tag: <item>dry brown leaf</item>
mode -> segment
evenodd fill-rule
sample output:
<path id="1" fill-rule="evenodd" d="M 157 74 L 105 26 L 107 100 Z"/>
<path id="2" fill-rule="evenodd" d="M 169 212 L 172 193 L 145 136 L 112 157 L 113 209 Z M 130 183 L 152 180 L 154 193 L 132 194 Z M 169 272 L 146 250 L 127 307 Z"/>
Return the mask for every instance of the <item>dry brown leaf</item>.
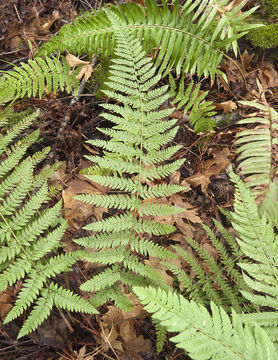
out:
<path id="1" fill-rule="evenodd" d="M 13 300 L 10 294 L 6 291 L 7 292 L 0 292 L 0 320 L 2 320 L 3 321 L 6 316 L 9 312 L 13 306 L 12 307 L 12 302 Z"/>
<path id="2" fill-rule="evenodd" d="M 186 209 L 185 211 L 180 213 L 167 216 L 160 216 L 155 219 L 161 223 L 170 225 L 174 225 L 181 231 L 184 236 L 193 237 L 192 230 L 195 230 L 189 222 L 196 223 L 200 223 L 202 222 L 200 218 L 197 214 L 197 209 L 191 204 L 187 202 L 181 193 L 172 195 L 169 199 L 165 198 L 161 198 L 155 202 Z"/>
<path id="3" fill-rule="evenodd" d="M 229 148 L 225 148 L 222 150 L 218 149 L 214 149 L 212 152 L 213 158 L 207 160 L 202 163 L 202 167 L 200 171 L 199 171 L 194 175 L 185 179 L 191 186 L 196 187 L 201 184 L 201 191 L 206 194 L 208 186 L 210 182 L 210 176 L 217 175 L 224 169 L 228 166 L 230 162 L 228 158 L 229 152 Z"/>
<path id="4" fill-rule="evenodd" d="M 85 61 L 81 60 L 77 57 L 69 53 L 69 54 L 66 55 L 66 59 L 70 66 L 73 68 L 83 65 L 77 77 L 78 80 L 82 80 L 80 79 L 84 76 L 85 83 L 88 80 L 93 72 L 93 69 L 89 61 Z"/>
<path id="5" fill-rule="evenodd" d="M 79 73 L 77 77 L 78 80 L 81 80 L 84 75 L 84 80 L 86 83 L 88 79 L 89 79 L 93 72 L 93 69 L 91 65 L 89 64 L 85 65 L 83 65 L 80 72 Z"/>
<path id="6" fill-rule="evenodd" d="M 63 201 L 63 205 L 65 212 L 65 219 L 68 220 L 70 226 L 74 228 L 78 229 L 83 226 L 84 221 L 86 221 L 89 217 L 93 216 L 97 220 L 101 220 L 103 213 L 108 210 L 105 208 L 97 207 L 93 205 L 82 202 L 74 199 L 74 196 L 78 194 L 103 194 L 100 188 L 96 183 L 95 186 L 89 182 L 85 180 L 79 179 L 72 179 L 67 184 L 68 188 L 62 192 Z"/>
<path id="7" fill-rule="evenodd" d="M 212 104 L 214 105 L 216 110 L 223 110 L 223 112 L 224 114 L 234 112 L 232 111 L 237 109 L 237 107 L 236 103 L 230 100 L 220 103 L 216 103 Z"/>
<path id="8" fill-rule="evenodd" d="M 278 73 L 274 68 L 273 64 L 271 63 L 265 62 L 259 71 L 259 76 L 258 76 L 262 85 L 263 92 L 269 88 L 276 87 L 278 86 Z"/>
<path id="9" fill-rule="evenodd" d="M 75 56 L 70 53 L 69 52 L 66 56 L 66 59 L 69 65 L 74 68 L 81 65 L 87 65 L 91 63 L 88 61 L 84 61 Z"/>
<path id="10" fill-rule="evenodd" d="M 244 68 L 246 71 L 250 66 L 251 60 L 252 60 L 255 54 L 253 53 L 249 55 L 247 50 L 245 48 L 245 50 L 241 57 Z"/>
<path id="11" fill-rule="evenodd" d="M 101 344 L 108 350 L 109 345 L 115 349 L 123 351 L 133 352 L 135 358 L 138 358 L 138 352 L 149 352 L 151 345 L 151 341 L 147 339 L 144 339 L 142 335 L 138 336 L 135 328 L 136 322 L 134 318 L 139 317 L 146 316 L 147 314 L 135 296 L 131 294 L 126 295 L 135 307 L 130 312 L 125 312 L 113 306 L 108 306 L 109 311 L 102 316 L 100 324 L 103 330 Z"/>

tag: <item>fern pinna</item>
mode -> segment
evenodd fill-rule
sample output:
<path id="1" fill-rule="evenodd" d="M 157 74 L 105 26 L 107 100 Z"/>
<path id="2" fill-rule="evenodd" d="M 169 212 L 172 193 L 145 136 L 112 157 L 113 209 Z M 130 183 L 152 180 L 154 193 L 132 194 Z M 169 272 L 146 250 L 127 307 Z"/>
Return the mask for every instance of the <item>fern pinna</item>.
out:
<path id="1" fill-rule="evenodd" d="M 19 114 L 7 113 L 7 110 L 0 118 L 1 133 L 0 138 L 0 291 L 4 291 L 10 286 L 21 280 L 22 284 L 13 307 L 6 317 L 3 323 L 8 323 L 22 314 L 35 302 L 34 306 L 23 325 L 18 335 L 19 338 L 29 333 L 35 329 L 48 317 L 53 306 L 70 310 L 96 314 L 95 308 L 79 296 L 64 288 L 60 287 L 50 279 L 57 274 L 71 270 L 71 266 L 77 261 L 78 254 L 55 254 L 60 246 L 60 241 L 67 227 L 66 221 L 60 217 L 61 201 L 51 207 L 47 206 L 48 197 L 47 173 L 42 172 L 38 175 L 34 175 L 35 166 L 47 155 L 49 148 L 28 158 L 26 153 L 29 146 L 38 140 L 39 132 L 35 131 L 23 136 L 24 132 L 32 123 L 37 116 L 37 112 L 23 112 Z M 39 210 L 43 206 L 45 210 Z"/>
<path id="2" fill-rule="evenodd" d="M 171 69 L 176 69 L 177 74 L 184 73 L 197 73 L 199 77 L 203 75 L 214 77 L 223 55 L 221 48 L 228 50 L 232 46 L 236 55 L 237 52 L 237 39 L 246 34 L 250 29 L 261 25 L 247 24 L 244 20 L 257 9 L 255 7 L 245 12 L 241 10 L 248 1 L 240 1 L 238 6 L 228 7 L 229 0 L 187 0 L 180 9 L 179 1 L 175 1 L 171 11 L 166 1 L 162 0 L 162 5 L 158 5 L 155 0 L 146 0 L 144 7 L 133 3 L 123 4 L 116 6 L 110 4 L 111 11 L 122 21 L 123 26 L 139 40 L 143 42 L 143 47 L 146 53 L 153 53 L 156 66 L 161 74 L 168 74 Z M 116 29 L 112 26 L 111 21 L 105 10 L 100 9 L 84 13 L 71 24 L 62 27 L 59 33 L 48 42 L 42 46 L 37 55 L 42 56 L 57 52 L 67 51 L 73 54 L 89 54 L 90 58 L 94 54 L 99 54 L 103 57 L 111 56 L 114 52 L 116 40 Z"/>
<path id="3" fill-rule="evenodd" d="M 108 195 L 76 195 L 78 200 L 99 206 L 117 209 L 117 215 L 87 225 L 85 229 L 96 232 L 95 235 L 75 240 L 80 245 L 97 250 L 95 251 L 84 251 L 84 259 L 90 262 L 96 262 L 109 265 L 106 269 L 83 284 L 80 289 L 95 292 L 92 303 L 99 306 L 109 299 L 114 300 L 117 306 L 127 309 L 127 301 L 122 290 L 122 284 L 128 287 L 138 284 L 151 284 L 163 287 L 167 287 L 161 276 L 142 260 L 148 256 L 164 259 L 174 256 L 171 252 L 150 240 L 150 237 L 168 234 L 174 231 L 175 227 L 160 223 L 152 218 L 162 214 L 181 213 L 184 209 L 154 203 L 156 198 L 167 196 L 183 190 L 181 186 L 168 184 L 160 181 L 180 167 L 184 160 L 166 162 L 170 157 L 179 150 L 180 146 L 164 146 L 177 134 L 176 120 L 164 120 L 172 111 L 171 109 L 159 110 L 160 105 L 168 98 L 167 86 L 153 88 L 158 82 L 160 78 L 152 64 L 150 59 L 146 57 L 138 40 L 133 38 L 132 34 L 121 28 L 121 21 L 112 12 L 108 12 L 109 18 L 115 28 L 117 43 L 115 51 L 116 56 L 111 67 L 108 85 L 111 90 L 104 91 L 108 97 L 116 100 L 117 104 L 107 104 L 101 105 L 109 111 L 102 116 L 114 124 L 113 128 L 99 130 L 110 138 L 110 140 L 89 140 L 89 144 L 105 149 L 104 156 L 87 156 L 95 165 L 95 174 L 87 175 L 88 179 L 110 189 Z M 96 173 L 98 169 L 104 169 L 106 173 L 101 175 Z"/>

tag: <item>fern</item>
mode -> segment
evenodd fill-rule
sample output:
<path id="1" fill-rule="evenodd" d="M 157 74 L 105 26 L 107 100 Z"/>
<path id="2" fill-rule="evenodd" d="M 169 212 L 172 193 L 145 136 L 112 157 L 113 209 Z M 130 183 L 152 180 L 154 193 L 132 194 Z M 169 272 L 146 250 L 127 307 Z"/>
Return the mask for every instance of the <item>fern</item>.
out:
<path id="1" fill-rule="evenodd" d="M 77 93 L 79 82 L 76 77 L 79 71 L 79 68 L 72 72 L 69 65 L 66 61 L 64 57 L 62 57 L 62 62 L 55 58 L 46 57 L 45 59 L 39 58 L 35 60 L 29 60 L 27 64 L 21 62 L 21 66 L 14 66 L 14 69 L 10 71 L 1 71 L 3 75 L 0 79 L 0 104 L 4 104 L 13 99 L 22 98 L 27 95 L 29 97 L 38 95 L 40 99 L 45 91 L 48 93 L 52 91 L 55 93 L 59 89 L 62 91 L 66 90 L 69 93 L 73 88 Z"/>
<path id="2" fill-rule="evenodd" d="M 256 324 L 252 326 L 242 321 L 241 317 L 233 311 L 231 320 L 223 309 L 219 308 L 212 302 L 210 306 L 211 315 L 204 306 L 193 301 L 189 302 L 180 295 L 160 289 L 134 287 L 134 291 L 147 311 L 153 314 L 153 318 L 158 321 L 170 332 L 178 332 L 178 334 L 170 339 L 187 352 L 190 357 L 197 360 L 204 359 L 248 359 L 252 360 L 257 359 L 277 359 L 277 354 L 273 344 L 265 331 Z"/>
<path id="3" fill-rule="evenodd" d="M 232 215 L 232 224 L 238 233 L 239 239 L 237 239 L 243 253 L 253 261 L 252 263 L 239 263 L 239 266 L 245 271 L 243 275 L 245 281 L 249 287 L 255 291 L 253 294 L 242 290 L 244 296 L 253 303 L 265 307 L 269 307 L 274 309 L 278 309 L 278 305 L 277 301 L 278 295 L 278 279 L 277 254 L 278 239 L 273 227 L 272 223 L 267 221 L 266 215 L 260 216 L 257 207 L 249 189 L 247 189 L 237 176 L 231 173 L 231 180 L 235 183 L 236 191 L 236 198 L 234 204 L 235 211 Z"/>
<path id="4" fill-rule="evenodd" d="M 211 130 L 216 126 L 216 122 L 211 117 L 217 113 L 214 110 L 215 106 L 212 105 L 212 101 L 204 101 L 209 91 L 206 91 L 199 95 L 200 89 L 201 84 L 198 84 L 193 90 L 194 83 L 192 80 L 185 91 L 184 89 L 184 74 L 179 83 L 178 91 L 176 88 L 176 83 L 174 79 L 170 73 L 169 75 L 170 89 L 170 95 L 175 97 L 174 98 L 171 103 L 175 104 L 176 109 L 182 109 L 185 115 L 190 109 L 189 116 L 189 123 L 193 126 L 195 133 Z"/>
<path id="5" fill-rule="evenodd" d="M 166 1 L 162 1 L 162 6 L 157 5 L 154 0 L 146 0 L 146 8 L 133 3 L 116 6 L 111 5 L 111 10 L 121 21 L 121 25 L 128 32 L 143 42 L 144 49 L 147 54 L 153 52 L 155 65 L 165 76 L 172 68 L 176 69 L 177 74 L 184 73 L 197 73 L 199 77 L 210 75 L 214 78 L 217 67 L 221 60 L 223 54 L 221 48 L 228 49 L 231 45 L 237 54 L 237 44 L 235 40 L 246 34 L 250 29 L 261 25 L 248 25 L 243 21 L 257 9 L 255 8 L 237 15 L 247 1 L 243 1 L 229 12 L 225 7 L 229 0 L 199 0 L 195 1 L 189 0 L 179 10 L 179 2 L 175 0 L 172 12 L 169 8 Z M 49 55 L 54 52 L 61 52 L 66 51 L 75 54 L 89 53 L 90 59 L 94 53 L 99 54 L 103 57 L 107 57 L 113 54 L 117 44 L 117 31 L 107 13 L 105 9 L 85 13 L 75 20 L 73 24 L 63 26 L 57 36 L 52 37 L 50 41 L 42 46 L 37 55 L 40 56 Z"/>
<path id="6" fill-rule="evenodd" d="M 52 207 L 47 207 L 48 189 L 45 176 L 43 181 L 37 182 L 38 178 L 33 175 L 36 164 L 48 153 L 48 149 L 31 157 L 26 156 L 27 148 L 38 139 L 39 133 L 35 131 L 19 140 L 19 136 L 29 127 L 37 116 L 37 112 L 22 112 L 20 121 L 14 121 L 19 115 L 5 112 L 5 117 L 1 119 L 0 154 L 1 152 L 0 172 L 0 291 L 5 291 L 8 287 L 14 285 L 19 279 L 23 282 L 14 305 L 3 322 L 8 323 L 21 315 L 36 301 L 35 305 L 28 316 L 18 335 L 19 338 L 29 333 L 38 327 L 49 315 L 54 305 L 70 310 L 96 313 L 96 309 L 79 296 L 73 294 L 68 290 L 58 288 L 51 279 L 60 273 L 71 270 L 71 266 L 78 260 L 78 253 L 55 255 L 62 237 L 67 227 L 67 223 L 60 217 L 61 201 Z M 13 126 L 9 127 L 9 122 L 15 122 Z M 40 210 L 43 206 L 45 210 Z"/>
<path id="7" fill-rule="evenodd" d="M 240 255 L 237 260 L 238 265 L 244 270 L 242 276 L 234 267 L 221 243 L 216 241 L 213 234 L 207 229 L 220 257 L 234 275 L 235 279 L 241 279 L 238 283 L 239 289 L 243 295 L 254 307 L 249 309 L 244 306 L 240 309 L 248 312 L 256 310 L 258 312 L 237 314 L 234 312 L 235 304 L 232 309 L 232 321 L 220 306 L 211 303 L 211 316 L 200 302 L 202 302 L 201 292 L 199 288 L 193 285 L 185 273 L 179 269 L 178 278 L 184 287 L 192 291 L 191 299 L 195 296 L 194 300 L 188 301 L 176 294 L 158 289 L 142 287 L 134 287 L 134 291 L 144 305 L 146 310 L 154 314 L 154 320 L 171 332 L 179 332 L 180 334 L 171 339 L 188 352 L 192 359 L 209 358 L 220 359 L 224 358 L 255 359 L 266 358 L 273 359 L 277 357 L 277 348 L 274 343 L 278 341 L 277 324 L 278 319 L 277 306 L 278 290 L 277 265 L 277 250 L 278 238 L 274 231 L 272 223 L 268 221 L 266 214 L 260 215 L 259 210 L 250 191 L 235 173 L 230 172 L 230 176 L 235 185 L 235 190 L 234 212 L 229 214 L 232 224 L 238 235 L 236 239 L 241 251 L 233 244 L 233 252 L 244 255 L 247 261 L 243 262 Z M 212 276 L 217 275 L 217 267 L 191 239 L 189 242 L 212 270 Z M 194 272 L 198 275 L 203 271 L 200 265 L 192 260 Z M 189 255 L 184 251 L 175 247 L 183 256 L 190 265 Z M 223 287 L 223 293 L 229 296 L 229 292 Z M 235 242 L 228 238 L 229 245 Z M 233 343 L 226 343 L 233 338 Z M 211 300 L 213 294 L 208 293 Z"/>
<path id="8" fill-rule="evenodd" d="M 167 287 L 160 274 L 150 266 L 144 263 L 143 259 L 151 256 L 167 259 L 175 257 L 173 253 L 145 237 L 149 234 L 155 236 L 165 235 L 175 230 L 173 226 L 160 223 L 154 219 L 159 215 L 179 213 L 185 209 L 156 204 L 154 199 L 181 191 L 184 187 L 168 184 L 158 184 L 162 179 L 181 165 L 184 160 L 180 160 L 170 163 L 165 161 L 181 147 L 177 146 L 167 147 L 161 155 L 161 149 L 165 144 L 165 138 L 168 138 L 167 131 L 171 133 L 169 140 L 173 139 L 177 131 L 177 127 L 171 130 L 175 124 L 176 120 L 162 121 L 163 118 L 171 113 L 171 109 L 159 110 L 159 106 L 168 98 L 166 85 L 152 90 L 153 86 L 159 81 L 160 75 L 156 75 L 149 58 L 145 57 L 141 45 L 129 31 L 126 35 L 123 29 L 121 20 L 111 11 L 107 10 L 107 14 L 115 29 L 117 43 L 115 51 L 117 58 L 113 60 L 108 85 L 110 90 L 105 91 L 106 95 L 116 100 L 118 104 L 103 104 L 104 108 L 112 112 L 105 112 L 102 116 L 116 125 L 111 129 L 98 129 L 105 134 L 109 133 L 110 140 L 90 140 L 89 144 L 99 146 L 105 150 L 104 156 L 87 156 L 101 169 L 105 169 L 105 175 L 85 175 L 88 179 L 101 185 L 110 188 L 110 195 L 78 195 L 75 199 L 98 206 L 106 206 L 119 212 L 115 215 L 88 225 L 84 228 L 97 233 L 92 236 L 75 240 L 80 245 L 96 249 L 92 252 L 84 251 L 83 258 L 90 262 L 97 262 L 110 266 L 102 272 L 94 276 L 81 286 L 82 290 L 94 292 L 97 299 L 97 305 L 103 304 L 109 299 L 114 300 L 117 306 L 127 306 L 121 299 L 123 295 L 122 286 L 130 290 L 132 286 L 146 283 L 163 287 Z M 110 288 L 117 289 L 117 299 Z"/>
<path id="9" fill-rule="evenodd" d="M 202 246 L 192 239 L 186 238 L 187 242 L 195 251 L 200 258 L 201 263 L 195 255 L 188 251 L 184 250 L 178 246 L 173 246 L 176 253 L 189 265 L 190 269 L 194 272 L 196 279 L 191 279 L 187 273 L 178 265 L 167 263 L 167 267 L 175 274 L 180 284 L 184 289 L 183 294 L 189 297 L 189 299 L 196 301 L 201 304 L 207 304 L 211 301 L 229 311 L 233 308 L 236 312 L 240 312 L 244 309 L 245 311 L 249 310 L 245 300 L 240 294 L 240 290 L 251 291 L 245 283 L 242 275 L 239 269 L 237 268 L 236 263 L 244 254 L 238 249 L 234 252 L 231 248 L 238 248 L 235 238 L 229 239 L 233 247 L 225 246 L 214 234 L 209 228 L 203 225 L 219 255 L 219 260 L 214 259 L 210 253 Z M 224 241 L 228 244 L 227 238 L 229 237 L 219 222 L 215 221 L 216 226 L 221 229 Z"/>
<path id="10" fill-rule="evenodd" d="M 274 162 L 272 158 L 272 151 L 274 146 L 278 144 L 277 138 L 278 122 L 278 113 L 272 108 L 268 106 L 253 102 L 240 101 L 241 104 L 258 109 L 261 115 L 257 117 L 251 117 L 240 120 L 238 124 L 256 124 L 258 125 L 254 128 L 241 131 L 238 135 L 237 145 L 241 145 L 238 150 L 239 155 L 238 160 L 240 163 L 241 173 L 246 176 L 247 186 L 254 188 L 255 186 L 256 193 L 261 193 L 263 190 L 268 188 L 273 180 L 275 172 Z"/>

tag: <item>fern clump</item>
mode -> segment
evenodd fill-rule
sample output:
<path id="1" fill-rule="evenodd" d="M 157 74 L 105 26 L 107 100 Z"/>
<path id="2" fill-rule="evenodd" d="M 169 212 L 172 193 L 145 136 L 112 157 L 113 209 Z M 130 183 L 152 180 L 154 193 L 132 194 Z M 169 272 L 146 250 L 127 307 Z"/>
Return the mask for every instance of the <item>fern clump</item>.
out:
<path id="1" fill-rule="evenodd" d="M 61 239 L 67 227 L 67 222 L 60 217 L 61 201 L 51 207 L 47 206 L 49 198 L 46 174 L 34 175 L 36 165 L 47 155 L 49 148 L 32 156 L 27 156 L 26 153 L 29 146 L 38 140 L 39 132 L 35 131 L 23 136 L 25 130 L 29 127 L 37 116 L 37 112 L 24 112 L 19 115 L 6 112 L 1 116 L 0 123 L 1 132 L 0 141 L 0 291 L 4 291 L 10 286 L 14 285 L 19 279 L 23 282 L 14 305 L 3 322 L 8 323 L 21 315 L 35 302 L 34 306 L 23 325 L 18 335 L 19 338 L 33 331 L 48 317 L 53 306 L 70 310 L 95 313 L 94 307 L 79 296 L 75 295 L 69 290 L 57 286 L 51 279 L 62 272 L 69 271 L 78 258 L 78 253 L 57 254 Z M 40 210 L 43 206 L 45 210 Z"/>
<path id="2" fill-rule="evenodd" d="M 111 90 L 104 91 L 106 95 L 118 103 L 101 105 L 108 111 L 102 116 L 114 124 L 112 129 L 98 129 L 103 133 L 109 136 L 111 140 L 89 140 L 89 144 L 105 149 L 104 156 L 87 156 L 100 169 L 104 169 L 103 175 L 96 174 L 86 175 L 88 179 L 109 189 L 109 194 L 101 195 L 77 195 L 76 199 L 92 204 L 117 210 L 116 215 L 88 225 L 84 228 L 97 234 L 76 240 L 78 244 L 96 250 L 84 253 L 83 258 L 87 261 L 109 265 L 106 269 L 83 284 L 80 289 L 96 293 L 91 302 L 95 305 L 101 305 L 109 299 L 114 300 L 117 306 L 127 309 L 126 298 L 123 294 L 122 285 L 128 287 L 141 284 L 150 284 L 164 288 L 168 287 L 159 273 L 143 261 L 151 256 L 163 259 L 175 257 L 172 252 L 153 242 L 151 238 L 155 236 L 166 235 L 174 231 L 175 227 L 157 222 L 154 217 L 182 212 L 184 209 L 155 203 L 155 199 L 173 194 L 185 189 L 183 187 L 162 182 L 164 178 L 180 167 L 184 160 L 168 162 L 169 158 L 179 150 L 180 146 L 165 146 L 177 133 L 176 119 L 166 120 L 173 110 L 169 109 L 159 110 L 160 106 L 168 99 L 167 86 L 153 88 L 159 81 L 161 75 L 156 75 L 156 69 L 145 55 L 138 40 L 134 39 L 131 32 L 125 33 L 121 26 L 121 21 L 110 10 L 107 15 L 115 28 L 117 43 L 115 51 L 116 58 L 111 67 L 108 85 Z"/>

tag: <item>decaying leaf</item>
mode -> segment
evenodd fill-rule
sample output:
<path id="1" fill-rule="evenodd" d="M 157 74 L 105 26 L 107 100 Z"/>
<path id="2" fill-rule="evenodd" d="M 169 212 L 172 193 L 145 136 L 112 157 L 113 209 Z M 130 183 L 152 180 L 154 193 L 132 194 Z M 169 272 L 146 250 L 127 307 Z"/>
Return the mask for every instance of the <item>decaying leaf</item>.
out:
<path id="1" fill-rule="evenodd" d="M 262 87 L 263 91 L 267 90 L 268 88 L 277 87 L 278 85 L 278 73 L 274 68 L 273 64 L 268 62 L 265 62 L 261 67 L 259 70 L 259 77 Z"/>
<path id="2" fill-rule="evenodd" d="M 93 69 L 89 61 L 85 61 L 81 60 L 77 57 L 69 53 L 69 54 L 66 55 L 66 59 L 69 64 L 72 68 L 74 68 L 78 66 L 82 66 L 77 78 L 79 81 L 84 76 L 85 83 L 88 79 L 89 79 L 93 71 Z"/>
<path id="3" fill-rule="evenodd" d="M 5 47 L 14 50 L 18 49 L 22 41 L 30 40 L 32 44 L 36 39 L 41 39 L 41 35 L 45 35 L 49 33 L 49 30 L 53 24 L 56 20 L 60 19 L 59 11 L 55 10 L 52 14 L 45 17 L 40 17 L 38 12 L 34 6 L 32 12 L 29 18 L 26 22 L 18 24 L 19 23 L 13 23 L 9 30 L 7 38 L 5 42 Z"/>
<path id="4" fill-rule="evenodd" d="M 8 313 L 10 311 L 13 306 L 12 307 L 12 302 L 13 300 L 11 294 L 7 291 L 3 292 L 0 292 L 0 320 L 3 321 Z"/>
<path id="5" fill-rule="evenodd" d="M 177 214 L 166 216 L 157 217 L 156 220 L 162 223 L 176 226 L 184 236 L 193 237 L 192 229 L 194 230 L 193 226 L 189 223 L 200 223 L 202 222 L 200 218 L 197 214 L 197 209 L 193 205 L 186 201 L 183 195 L 181 193 L 172 195 L 169 199 L 165 198 L 161 198 L 155 202 L 170 205 L 185 209 L 185 211 Z"/>
<path id="6" fill-rule="evenodd" d="M 212 104 L 214 105 L 216 110 L 223 110 L 223 114 L 230 113 L 237 109 L 237 107 L 236 103 L 230 100 L 220 103 L 216 103 Z"/>
<path id="7" fill-rule="evenodd" d="M 93 205 L 84 203 L 80 201 L 74 199 L 74 196 L 78 194 L 102 194 L 102 190 L 99 185 L 91 183 L 87 181 L 81 175 L 79 179 L 74 179 L 70 180 L 67 184 L 67 189 L 62 192 L 65 214 L 65 219 L 68 220 L 70 226 L 77 229 L 81 228 L 86 220 L 90 217 L 94 217 L 96 220 L 100 220 L 102 218 L 103 212 L 107 212 L 106 208 L 97 207 Z"/>
<path id="8" fill-rule="evenodd" d="M 125 312 L 113 306 L 108 306 L 108 312 L 101 317 L 100 326 L 102 329 L 102 333 L 100 341 L 104 349 L 108 350 L 109 347 L 124 352 L 133 353 L 133 358 L 137 359 L 141 359 L 138 353 L 150 351 L 151 341 L 144 339 L 142 335 L 138 335 L 136 329 L 136 320 L 135 318 L 147 316 L 147 314 L 135 296 L 131 294 L 126 295 L 135 307 L 130 312 Z"/>
<path id="9" fill-rule="evenodd" d="M 215 149 L 211 152 L 212 158 L 205 161 L 199 166 L 200 170 L 194 175 L 185 179 L 191 186 L 196 187 L 201 184 L 201 189 L 203 193 L 207 193 L 207 189 L 210 182 L 210 176 L 217 175 L 224 169 L 228 166 L 230 162 L 228 158 L 229 152 L 229 148 L 224 148 L 223 150 Z"/>

